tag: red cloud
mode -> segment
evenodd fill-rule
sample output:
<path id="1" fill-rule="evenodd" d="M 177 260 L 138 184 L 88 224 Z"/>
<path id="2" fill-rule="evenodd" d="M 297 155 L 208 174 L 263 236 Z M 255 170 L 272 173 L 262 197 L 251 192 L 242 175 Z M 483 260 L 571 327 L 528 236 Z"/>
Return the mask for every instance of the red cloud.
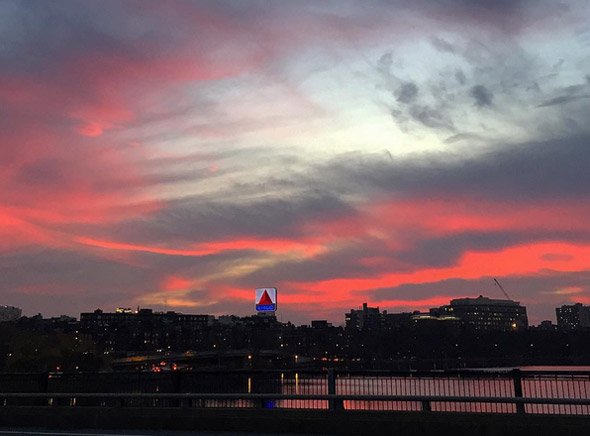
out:
<path id="1" fill-rule="evenodd" d="M 497 251 L 478 252 L 470 251 L 466 252 L 456 265 L 443 268 L 437 268 L 419 269 L 411 272 L 397 273 L 385 273 L 373 277 L 332 279 L 316 282 L 295 282 L 287 285 L 295 289 L 312 289 L 325 295 L 349 293 L 397 286 L 410 283 L 432 283 L 453 278 L 472 279 L 489 276 L 500 276 L 542 274 L 546 271 L 554 271 L 569 272 L 590 270 L 590 245 L 582 245 L 554 242 L 552 243 L 533 243 L 509 248 Z M 546 253 L 559 253 L 568 256 L 547 259 Z"/>
<path id="2" fill-rule="evenodd" d="M 164 278 L 162 282 L 162 289 L 168 291 L 176 291 L 189 290 L 193 283 L 193 281 L 179 276 L 172 275 Z"/>

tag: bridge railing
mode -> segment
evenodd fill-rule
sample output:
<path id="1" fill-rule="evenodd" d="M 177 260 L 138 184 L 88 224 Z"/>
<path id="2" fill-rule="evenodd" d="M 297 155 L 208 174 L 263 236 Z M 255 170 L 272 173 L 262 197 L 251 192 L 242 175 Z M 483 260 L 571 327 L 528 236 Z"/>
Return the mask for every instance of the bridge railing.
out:
<path id="1" fill-rule="evenodd" d="M 0 405 L 147 407 L 195 407 L 329 409 L 360 410 L 550 414 L 573 415 L 590 415 L 590 372 L 578 371 L 379 371 L 291 370 L 174 371 L 155 373 L 138 372 L 122 373 L 84 373 L 0 374 Z"/>
<path id="2" fill-rule="evenodd" d="M 550 398 L 496 397 L 435 396 L 419 395 L 344 395 L 326 394 L 322 395 L 304 394 L 295 395 L 283 394 L 251 394 L 227 393 L 223 394 L 209 393 L 177 394 L 162 393 L 156 394 L 134 393 L 0 393 L 0 406 L 19 404 L 19 400 L 38 400 L 37 405 L 49 407 L 86 407 L 81 404 L 82 400 L 93 400 L 82 404 L 87 406 L 116 407 L 153 407 L 230 408 L 255 408 L 270 409 L 277 408 L 280 401 L 322 401 L 329 404 L 342 403 L 350 401 L 417 403 L 422 407 L 417 411 L 426 412 L 433 412 L 432 404 L 463 403 L 479 404 L 486 403 L 525 405 L 550 405 L 588 408 L 590 404 L 590 399 Z"/>

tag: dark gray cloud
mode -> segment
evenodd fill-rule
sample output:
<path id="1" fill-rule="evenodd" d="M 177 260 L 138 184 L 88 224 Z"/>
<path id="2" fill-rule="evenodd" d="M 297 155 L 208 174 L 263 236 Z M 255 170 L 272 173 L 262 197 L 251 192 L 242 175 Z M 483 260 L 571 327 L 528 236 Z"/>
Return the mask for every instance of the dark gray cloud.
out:
<path id="1" fill-rule="evenodd" d="M 580 95 L 564 95 L 552 98 L 538 105 L 537 107 L 544 107 L 560 105 L 568 104 L 569 103 L 590 98 L 590 94 L 582 94 Z"/>
<path id="2" fill-rule="evenodd" d="M 467 62 L 469 71 L 468 75 L 461 69 L 453 65 L 441 69 L 436 77 L 419 84 L 412 80 L 405 79 L 406 74 L 402 66 L 394 64 L 394 59 L 391 53 L 384 54 L 377 63 L 380 85 L 393 94 L 394 99 L 386 102 L 390 113 L 402 130 L 411 132 L 414 127 L 419 132 L 426 127 L 439 134 L 446 135 L 451 131 L 473 129 L 473 125 L 468 124 L 469 117 L 464 116 L 471 104 L 481 108 L 491 107 L 495 99 L 495 93 L 499 92 L 506 101 L 518 101 L 520 93 L 524 93 L 531 84 L 529 55 L 511 56 L 510 60 L 503 63 L 504 67 L 500 69 L 496 66 L 510 48 L 505 48 L 498 52 L 482 44 L 470 43 L 463 43 L 457 49 L 456 55 Z"/>
<path id="3" fill-rule="evenodd" d="M 584 82 L 560 88 L 553 91 L 553 95 L 547 98 L 547 100 L 536 106 L 538 107 L 544 107 L 564 105 L 573 102 L 590 98 L 590 83 L 586 77 Z"/>
<path id="4" fill-rule="evenodd" d="M 466 22 L 476 24 L 479 30 L 487 28 L 497 29 L 504 33 L 517 34 L 529 24 L 539 21 L 568 15 L 569 5 L 565 3 L 558 3 L 549 1 L 521 0 L 442 0 L 437 2 L 421 1 L 427 11 L 431 11 L 439 17 L 444 17 L 446 22 L 459 26 L 464 26 Z"/>
<path id="5" fill-rule="evenodd" d="M 493 99 L 493 95 L 490 90 L 483 85 L 474 85 L 470 90 L 470 94 L 473 99 L 476 106 L 481 108 L 488 107 L 492 106 Z"/>
<path id="6" fill-rule="evenodd" d="M 395 93 L 397 101 L 405 104 L 413 102 L 418 94 L 419 90 L 418 86 L 412 82 L 401 83 L 401 86 L 397 89 Z"/>
<path id="7" fill-rule="evenodd" d="M 442 52 L 449 53 L 455 53 L 455 47 L 450 43 L 442 38 L 436 37 L 432 37 L 431 40 L 432 45 L 438 50 Z"/>
<path id="8" fill-rule="evenodd" d="M 240 202 L 205 199 L 197 197 L 171 201 L 166 208 L 147 219 L 127 222 L 109 229 L 109 233 L 122 240 L 147 243 L 165 240 L 174 245 L 222 239 L 227 240 L 247 236 L 265 238 L 299 236 L 303 233 L 302 224 L 307 220 L 334 218 L 343 215 L 350 215 L 355 213 L 354 207 L 336 195 L 326 192 L 312 192 L 300 193 L 280 198 L 270 198 Z"/>
<path id="9" fill-rule="evenodd" d="M 466 77 L 464 72 L 460 69 L 456 69 L 455 74 L 455 78 L 460 85 L 464 85 L 467 81 L 467 77 Z"/>
<path id="10" fill-rule="evenodd" d="M 443 141 L 447 144 L 452 144 L 460 142 L 465 141 L 477 142 L 483 140 L 484 138 L 479 135 L 472 133 L 462 132 L 464 133 L 458 133 L 454 135 L 448 137 Z"/>
<path id="11" fill-rule="evenodd" d="M 382 86 L 394 96 L 395 100 L 387 103 L 390 114 L 402 130 L 408 130 L 412 124 L 416 124 L 422 128 L 426 127 L 432 129 L 454 130 L 454 125 L 451 113 L 448 109 L 447 94 L 445 85 L 431 86 L 429 92 L 421 93 L 420 87 L 412 80 L 403 80 L 394 73 L 396 67 L 392 53 L 388 52 L 381 56 L 377 63 L 377 69 Z"/>
<path id="12" fill-rule="evenodd" d="M 590 160 L 589 136 L 582 135 L 572 138 L 562 138 L 546 141 L 534 141 L 516 146 L 501 145 L 481 147 L 476 152 L 465 146 L 452 155 L 433 153 L 405 159 L 399 159 L 393 162 L 380 155 L 368 155 L 360 154 L 343 156 L 334 160 L 328 168 L 321 168 L 319 173 L 330 174 L 329 179 L 340 186 L 370 192 L 380 191 L 398 196 L 421 196 L 440 197 L 464 195 L 480 199 L 486 198 L 507 201 L 522 200 L 531 201 L 573 198 L 585 198 L 590 192 L 590 174 L 587 170 L 587 164 Z"/>
<path id="13" fill-rule="evenodd" d="M 413 120 L 427 127 L 435 129 L 443 128 L 449 130 L 454 130 L 454 124 L 448 113 L 447 113 L 442 109 L 431 107 L 427 105 L 422 106 L 414 105 L 409 108 L 409 114 Z"/>
<path id="14" fill-rule="evenodd" d="M 431 45 L 441 53 L 437 58 L 438 71 L 430 75 L 429 79 L 416 80 L 416 75 L 405 70 L 403 58 L 396 58 L 390 53 L 384 54 L 377 66 L 379 88 L 387 89 L 392 95 L 385 100 L 385 105 L 402 132 L 421 135 L 426 127 L 439 136 L 448 136 L 450 131 L 456 132 L 469 131 L 482 134 L 495 122 L 519 129 L 524 128 L 537 135 L 545 129 L 555 132 L 572 130 L 570 119 L 580 123 L 582 109 L 576 107 L 576 113 L 568 115 L 567 120 L 562 113 L 557 115 L 550 125 L 529 111 L 531 106 L 555 106 L 585 99 L 589 92 L 584 86 L 559 88 L 560 76 L 565 73 L 564 60 L 545 60 L 528 51 L 511 32 L 505 32 L 492 37 L 484 30 L 478 35 L 464 30 L 457 33 L 450 44 L 447 32 L 429 38 Z M 449 9 L 465 7 L 464 14 L 482 14 L 481 21 L 496 13 L 500 16 L 514 13 L 513 6 L 506 4 L 491 6 L 480 4 L 467 6 L 460 2 L 449 1 Z M 543 4 L 536 13 L 530 2 L 520 2 L 516 9 L 526 16 L 534 15 L 551 5 Z M 485 119 L 476 119 L 471 109 L 472 105 L 483 110 L 497 106 L 503 110 L 490 112 Z M 410 87 L 406 89 L 406 83 L 413 83 L 420 92 L 415 94 Z M 519 24 L 524 17 L 511 17 Z"/>

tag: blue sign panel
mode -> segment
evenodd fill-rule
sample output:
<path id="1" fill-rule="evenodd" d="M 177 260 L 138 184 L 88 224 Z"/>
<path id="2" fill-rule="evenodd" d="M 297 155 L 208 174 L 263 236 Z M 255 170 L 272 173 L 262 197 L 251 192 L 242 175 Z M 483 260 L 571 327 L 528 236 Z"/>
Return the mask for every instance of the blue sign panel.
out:
<path id="1" fill-rule="evenodd" d="M 259 311 L 276 311 L 276 305 L 272 304 L 268 304 L 270 305 L 256 305 L 256 310 Z"/>

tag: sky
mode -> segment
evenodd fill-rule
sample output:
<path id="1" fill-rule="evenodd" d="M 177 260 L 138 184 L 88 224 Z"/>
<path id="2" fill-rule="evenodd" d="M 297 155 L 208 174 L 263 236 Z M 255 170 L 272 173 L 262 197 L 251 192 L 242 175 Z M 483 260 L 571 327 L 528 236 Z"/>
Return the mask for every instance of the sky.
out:
<path id="1" fill-rule="evenodd" d="M 264 286 L 278 287 L 278 319 L 300 323 L 322 318 L 341 325 L 345 312 L 364 303 L 394 312 L 425 310 L 465 296 L 505 298 L 492 279 L 497 278 L 513 299 L 527 306 L 531 323 L 555 318 L 555 307 L 575 302 L 590 303 L 590 2 L 545 0 L 285 1 L 22 1 L 0 0 L 0 304 L 20 306 L 25 314 L 58 315 L 136 306 L 192 313 L 248 315 L 254 313 L 254 288 Z"/>

